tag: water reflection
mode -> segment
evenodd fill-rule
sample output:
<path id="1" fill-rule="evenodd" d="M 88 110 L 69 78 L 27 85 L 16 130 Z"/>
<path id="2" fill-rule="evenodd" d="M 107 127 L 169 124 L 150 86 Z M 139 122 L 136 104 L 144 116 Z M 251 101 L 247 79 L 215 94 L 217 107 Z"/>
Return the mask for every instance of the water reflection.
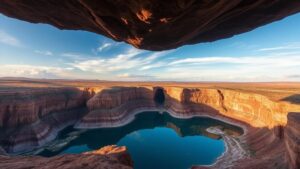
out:
<path id="1" fill-rule="evenodd" d="M 114 144 L 127 146 L 130 153 L 135 163 L 135 168 L 169 168 L 173 167 L 180 168 L 186 168 L 194 164 L 212 164 L 216 158 L 221 155 L 225 148 L 224 143 L 220 136 L 206 131 L 207 128 L 217 126 L 227 133 L 234 135 L 239 135 L 243 132 L 241 128 L 216 120 L 208 118 L 203 118 L 197 117 L 189 119 L 179 119 L 172 117 L 166 113 L 161 114 L 157 112 L 145 112 L 137 115 L 134 121 L 127 125 L 122 127 L 90 130 L 85 131 L 69 128 L 60 133 L 58 140 L 38 154 L 44 156 L 53 156 L 58 154 L 71 153 L 78 153 L 98 149 L 106 145 Z"/>

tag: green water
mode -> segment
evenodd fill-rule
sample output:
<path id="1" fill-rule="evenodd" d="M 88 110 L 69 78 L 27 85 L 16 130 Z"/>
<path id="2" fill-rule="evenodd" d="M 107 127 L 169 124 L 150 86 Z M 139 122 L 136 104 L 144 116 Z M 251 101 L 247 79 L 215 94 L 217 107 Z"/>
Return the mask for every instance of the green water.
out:
<path id="1" fill-rule="evenodd" d="M 98 149 L 106 145 L 116 144 L 122 146 L 127 146 L 129 152 L 134 162 L 134 168 L 139 169 L 185 169 L 190 167 L 193 165 L 205 165 L 212 164 L 225 150 L 225 146 L 223 141 L 219 136 L 206 132 L 206 128 L 214 126 L 219 126 L 230 133 L 241 134 L 243 129 L 225 123 L 220 121 L 208 118 L 202 118 L 198 117 L 189 119 L 180 119 L 174 118 L 166 113 L 160 114 L 157 112 L 144 112 L 137 115 L 134 121 L 127 125 L 122 127 L 90 130 L 82 132 L 69 128 L 63 131 L 58 138 L 58 140 L 71 140 L 68 138 L 74 138 L 70 141 L 57 143 L 58 149 L 55 144 L 39 154 L 43 156 L 53 156 L 58 154 L 77 153 Z"/>

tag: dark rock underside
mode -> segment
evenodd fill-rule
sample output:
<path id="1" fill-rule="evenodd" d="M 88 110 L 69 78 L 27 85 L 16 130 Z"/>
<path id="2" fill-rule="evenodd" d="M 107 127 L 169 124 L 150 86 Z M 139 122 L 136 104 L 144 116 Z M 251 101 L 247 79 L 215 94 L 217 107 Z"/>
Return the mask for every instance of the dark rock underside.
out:
<path id="1" fill-rule="evenodd" d="M 138 48 L 153 50 L 163 50 L 175 48 L 183 45 L 214 41 L 216 40 L 230 37 L 234 35 L 246 32 L 263 25 L 283 18 L 300 11 L 300 1 L 292 0 L 197 0 L 66 0 L 62 1 L 52 0 L 1 0 L 0 5 L 0 12 L 10 17 L 16 18 L 34 23 L 46 23 L 62 29 L 84 30 L 104 35 L 117 41 L 124 41 Z"/>

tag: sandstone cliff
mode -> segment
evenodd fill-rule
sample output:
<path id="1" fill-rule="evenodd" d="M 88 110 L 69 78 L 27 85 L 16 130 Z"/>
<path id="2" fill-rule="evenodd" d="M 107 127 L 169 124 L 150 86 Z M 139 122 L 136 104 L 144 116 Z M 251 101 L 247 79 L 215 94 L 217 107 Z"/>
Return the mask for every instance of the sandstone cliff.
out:
<path id="1" fill-rule="evenodd" d="M 32 123 L 36 121 L 46 115 L 52 112 L 71 109 L 81 107 L 85 105 L 88 98 L 90 97 L 91 93 L 88 91 L 71 88 L 38 88 L 34 89 L 28 88 L 22 88 L 20 89 L 9 89 L 8 91 L 0 93 L 0 128 L 16 127 Z"/>
<path id="2" fill-rule="evenodd" d="M 128 123 L 128 120 L 134 116 L 134 111 L 141 109 L 151 109 L 156 107 L 153 100 L 153 94 L 152 90 L 142 87 L 115 87 L 110 89 L 105 89 L 98 93 L 87 102 L 87 106 L 89 110 L 88 114 L 84 116 L 76 126 L 78 128 L 90 128 L 109 127 L 113 127 L 122 125 Z"/>
<path id="3" fill-rule="evenodd" d="M 152 110 L 165 110 L 178 117 L 185 118 L 200 115 L 205 115 L 213 117 L 237 122 L 246 126 L 246 134 L 240 137 L 240 144 L 246 145 L 249 151 L 248 156 L 238 159 L 230 159 L 230 156 L 226 156 L 217 163 L 214 168 L 225 168 L 231 165 L 235 165 L 237 169 L 240 163 L 245 163 L 241 168 L 251 168 L 258 163 L 263 168 L 270 168 L 279 167 L 284 168 L 290 165 L 294 168 L 298 165 L 299 153 L 299 148 L 295 135 L 300 135 L 291 128 L 300 128 L 292 123 L 296 119 L 290 120 L 287 119 L 289 112 L 299 112 L 300 106 L 291 104 L 284 102 L 276 102 L 271 100 L 265 96 L 258 94 L 222 89 L 209 89 L 193 88 L 169 87 L 159 88 L 164 91 L 165 99 L 162 105 L 158 105 L 155 100 L 157 87 L 152 88 L 121 88 L 109 89 L 110 91 L 101 92 L 94 96 L 88 103 L 90 112 L 78 123 L 77 127 L 82 128 L 109 127 L 123 125 L 129 122 L 138 111 L 142 107 Z M 273 163 L 267 162 L 271 160 L 277 161 Z M 221 167 L 226 160 L 227 165 Z M 281 160 L 284 155 L 286 156 L 285 160 Z M 300 115 L 296 113 L 295 117 Z M 145 93 L 144 95 L 139 92 Z"/>
<path id="4" fill-rule="evenodd" d="M 78 154 L 73 154 L 61 155 L 49 158 L 41 157 L 35 156 L 37 157 L 16 157 L 0 156 L 0 169 L 22 169 L 26 168 L 37 169 L 47 169 L 51 168 L 68 169 L 80 169 L 84 168 L 101 169 L 133 169 L 133 163 L 125 147 L 107 146 L 97 150 L 86 153 Z"/>
<path id="5" fill-rule="evenodd" d="M 47 141 L 54 139 L 57 132 L 67 124 L 76 124 L 75 127 L 80 128 L 94 128 L 120 126 L 128 123 L 133 120 L 135 114 L 145 110 L 168 111 L 171 115 L 183 118 L 189 118 L 195 116 L 207 116 L 231 122 L 242 126 L 245 130 L 245 134 L 236 139 L 224 138 L 225 142 L 234 149 L 225 153 L 211 168 L 253 168 L 253 166 L 264 168 L 291 168 L 295 169 L 299 167 L 300 150 L 299 143 L 300 105 L 286 102 L 270 100 L 267 96 L 256 93 L 247 92 L 225 89 L 201 88 L 167 87 L 114 87 L 98 90 L 97 94 L 93 95 L 92 89 L 80 91 L 76 92 L 70 96 L 66 97 L 56 94 L 60 98 L 72 98 L 72 102 L 65 101 L 62 105 L 58 104 L 57 109 L 47 107 L 52 107 L 51 100 L 56 97 L 51 97 L 46 105 L 45 110 L 57 110 L 55 111 L 50 111 L 40 118 L 37 114 L 36 109 L 27 109 L 29 118 L 23 118 L 27 114 L 15 113 L 23 111 L 10 111 L 10 109 L 2 109 L 5 115 L 12 113 L 16 119 L 31 119 L 31 123 L 27 120 L 11 120 L 13 121 L 2 126 L 8 128 L 17 124 L 23 126 L 14 130 L 8 130 L 9 137 L 2 137 L 2 144 L 4 149 L 9 152 L 13 152 L 25 150 L 21 148 L 34 148 L 42 145 Z M 83 113 L 78 109 L 77 105 L 86 105 L 87 113 Z M 16 104 L 18 101 L 13 102 L 3 101 L 0 103 L 6 107 L 6 103 Z M 40 100 L 35 98 L 37 105 L 41 105 Z M 82 113 L 74 113 L 75 109 Z M 243 153 L 237 153 L 237 151 L 246 151 Z M 12 98 L 18 100 L 16 95 Z"/>
<path id="6" fill-rule="evenodd" d="M 87 111 L 85 107 L 87 101 L 93 93 L 87 89 L 82 90 L 71 88 L 49 88 L 25 89 L 21 89 L 11 89 L 6 92 L 0 93 L 0 141 L 1 145 L 6 151 L 11 153 L 30 150 L 43 145 L 48 142 L 54 139 L 59 131 L 67 126 L 74 124 Z"/>

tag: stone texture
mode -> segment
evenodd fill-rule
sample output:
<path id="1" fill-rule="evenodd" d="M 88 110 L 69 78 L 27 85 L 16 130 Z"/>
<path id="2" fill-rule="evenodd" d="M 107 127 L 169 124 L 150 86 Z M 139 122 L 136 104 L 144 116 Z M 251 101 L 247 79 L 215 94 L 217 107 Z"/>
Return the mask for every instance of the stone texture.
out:
<path id="1" fill-rule="evenodd" d="M 177 117 L 184 118 L 200 115 L 206 115 L 221 119 L 226 118 L 246 124 L 246 134 L 240 137 L 239 141 L 230 138 L 226 138 L 231 148 L 227 153 L 214 164 L 211 168 L 253 168 L 253 166 L 260 166 L 257 168 L 286 168 L 291 165 L 294 169 L 298 164 L 298 142 L 294 135 L 299 136 L 299 133 L 295 132 L 300 129 L 297 125 L 293 125 L 293 120 L 288 120 L 287 116 L 289 112 L 300 111 L 300 106 L 287 103 L 288 102 L 275 102 L 264 96 L 259 94 L 222 89 L 209 89 L 193 88 L 171 87 L 163 87 L 166 99 L 162 107 L 158 107 L 152 102 L 156 87 L 151 88 L 128 88 L 108 89 L 112 92 L 107 91 L 98 93 L 89 102 L 90 112 L 79 122 L 86 125 L 78 125 L 79 128 L 90 128 L 90 126 L 99 127 L 105 127 L 122 125 L 129 123 L 139 108 L 146 107 L 149 109 L 165 110 Z M 245 148 L 236 149 L 235 146 L 244 146 L 246 145 L 247 155 L 241 156 L 242 153 L 235 152 Z M 147 97 L 141 97 L 136 92 L 138 91 L 147 93 Z M 286 134 L 286 130 L 293 132 L 291 136 Z M 289 129 L 288 124 L 296 129 Z M 281 158 L 286 155 L 285 159 Z M 115 99 L 113 102 L 111 98 Z"/>
<path id="2" fill-rule="evenodd" d="M 286 127 L 284 131 L 285 143 L 287 148 L 286 155 L 289 161 L 290 167 L 291 168 L 300 168 L 300 125 L 300 113 L 289 113 L 288 116 L 288 122 Z"/>
<path id="3" fill-rule="evenodd" d="M 65 123 L 64 118 L 71 118 L 78 128 L 92 128 L 122 126 L 134 119 L 134 115 L 144 110 L 150 110 L 167 111 L 172 115 L 181 118 L 187 118 L 195 116 L 208 116 L 242 125 L 245 130 L 245 134 L 237 138 L 239 139 L 226 138 L 230 151 L 228 151 L 210 168 L 254 168 L 290 168 L 295 169 L 299 167 L 299 116 L 300 105 L 291 103 L 271 100 L 262 94 L 227 89 L 174 87 L 170 86 L 164 87 L 122 87 L 102 88 L 98 93 L 93 96 L 89 94 L 91 90 L 90 88 L 86 94 L 90 99 L 86 100 L 86 105 L 89 112 L 83 116 L 77 116 L 63 112 L 50 112 L 37 121 L 45 121 L 44 123 L 34 122 L 23 125 L 21 130 L 15 134 L 11 134 L 8 138 L 11 147 L 4 146 L 3 148 L 10 151 L 13 149 L 18 150 L 19 140 L 40 140 L 44 136 L 40 133 L 54 133 L 49 128 Z M 162 89 L 165 96 L 165 100 L 162 105 L 155 102 L 155 98 L 157 89 Z M 61 119 L 55 114 L 64 115 Z M 38 135 L 42 137 L 30 137 L 33 135 Z M 246 153 L 235 152 L 245 150 Z M 33 112 L 36 109 L 28 109 Z M 58 98 L 62 97 L 57 93 Z M 41 99 L 36 99 L 37 103 Z M 29 117 L 32 113 L 28 112 Z M 18 112 L 17 116 L 22 115 Z M 55 122 L 51 122 L 53 118 Z M 36 142 L 32 147 L 36 146 Z"/>
<path id="4" fill-rule="evenodd" d="M 230 37 L 234 35 L 246 32 L 258 27 L 285 17 L 300 11 L 300 2 L 292 0 L 256 0 L 252 1 L 236 0 L 207 1 L 203 0 L 134 0 L 103 0 L 99 1 L 95 0 L 66 0 L 62 1 L 52 0 L 13 0 L 2 0 L 0 4 L 0 12 L 5 15 L 34 23 L 45 23 L 50 24 L 62 29 L 85 30 L 101 34 L 118 41 L 124 41 L 136 47 L 151 50 L 162 50 L 174 48 L 188 44 L 193 44 L 203 42 L 209 42 Z"/>
<path id="5" fill-rule="evenodd" d="M 125 147 L 118 147 L 113 145 L 111 146 L 107 146 L 97 150 L 86 153 L 78 154 L 72 154 L 60 155 L 48 158 L 36 156 L 35 157 L 29 156 L 19 156 L 15 157 L 1 156 L 0 154 L 0 169 L 23 169 L 27 168 L 36 169 L 47 169 L 51 168 L 68 169 L 80 169 L 84 168 L 101 169 L 133 169 L 133 163 Z"/>
<path id="6" fill-rule="evenodd" d="M 123 125 L 133 120 L 134 116 L 134 112 L 138 113 L 140 109 L 149 110 L 156 108 L 155 104 L 153 100 L 153 92 L 151 88 L 139 87 L 115 87 L 113 88 L 105 89 L 98 93 L 87 102 L 87 106 L 90 112 L 82 118 L 75 126 L 77 128 L 91 128 L 110 127 L 114 127 Z"/>
<path id="7" fill-rule="evenodd" d="M 10 153 L 26 151 L 39 147 L 54 139 L 60 130 L 77 122 L 83 115 L 87 111 L 85 107 L 87 100 L 92 96 L 92 92 L 87 89 L 80 90 L 75 88 L 13 88 L 8 90 L 5 92 L 0 92 L 0 143 L 5 150 Z"/>
<path id="8" fill-rule="evenodd" d="M 32 123 L 45 116 L 52 112 L 71 109 L 80 107 L 84 106 L 87 100 L 91 95 L 90 91 L 86 90 L 81 90 L 74 88 L 29 88 L 13 89 L 13 88 L 4 92 L 0 92 L 0 128 L 3 127 L 7 128 L 10 127 L 16 127 Z"/>

